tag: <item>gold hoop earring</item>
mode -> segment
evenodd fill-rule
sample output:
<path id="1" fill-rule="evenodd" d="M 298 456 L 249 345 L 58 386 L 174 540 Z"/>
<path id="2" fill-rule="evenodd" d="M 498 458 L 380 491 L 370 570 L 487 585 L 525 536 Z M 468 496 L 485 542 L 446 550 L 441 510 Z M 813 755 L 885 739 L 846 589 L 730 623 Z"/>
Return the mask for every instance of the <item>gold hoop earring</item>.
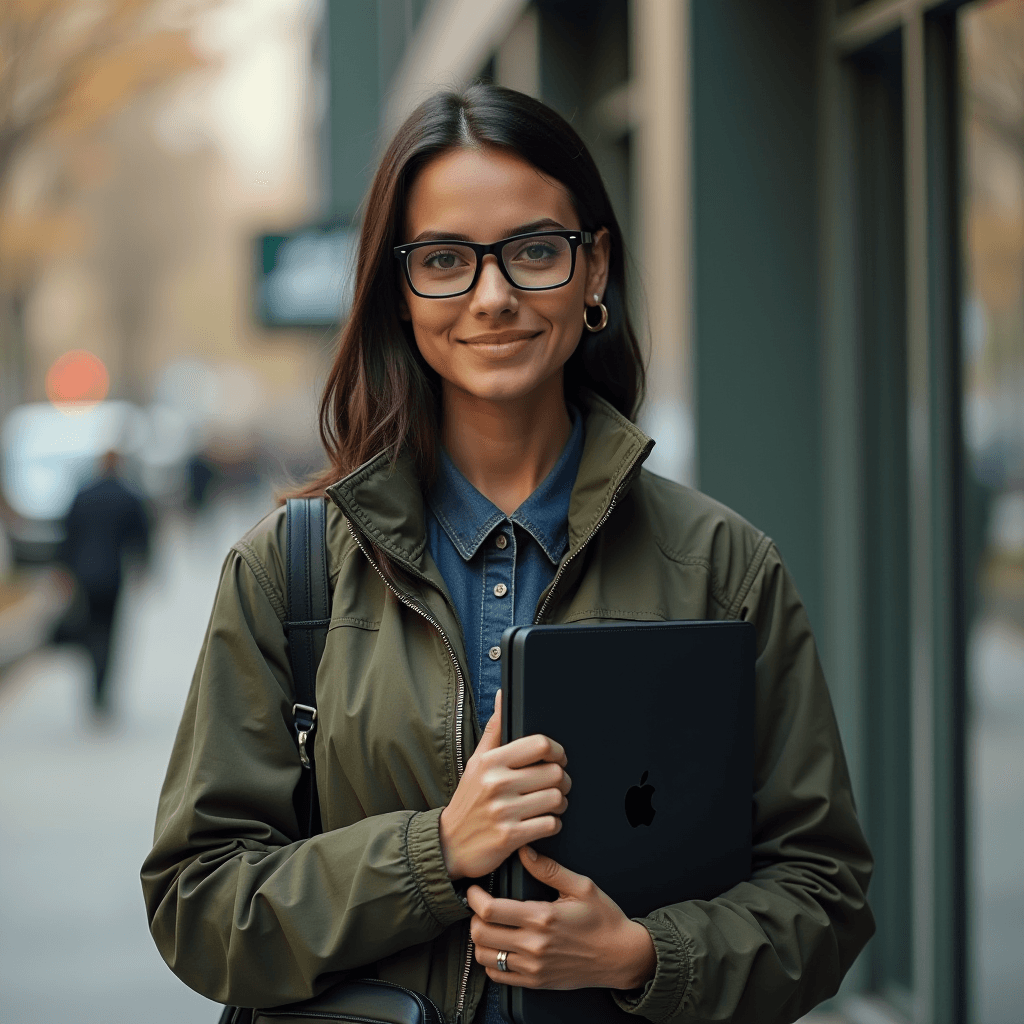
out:
<path id="1" fill-rule="evenodd" d="M 592 333 L 597 333 L 603 330 L 607 325 L 609 318 L 609 313 L 607 307 L 601 302 L 597 302 L 597 306 L 601 312 L 601 319 L 596 325 L 592 325 L 588 320 L 587 311 L 589 307 L 585 306 L 583 317 L 584 324 L 587 330 Z"/>

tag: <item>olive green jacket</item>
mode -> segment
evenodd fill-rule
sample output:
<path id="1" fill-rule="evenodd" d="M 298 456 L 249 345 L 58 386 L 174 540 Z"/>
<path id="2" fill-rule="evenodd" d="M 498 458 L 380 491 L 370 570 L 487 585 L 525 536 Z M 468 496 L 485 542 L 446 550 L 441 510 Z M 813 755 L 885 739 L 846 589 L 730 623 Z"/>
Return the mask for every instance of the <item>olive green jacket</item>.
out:
<path id="1" fill-rule="evenodd" d="M 319 673 L 315 761 L 324 833 L 301 841 L 292 798 L 301 771 L 291 721 L 291 681 L 285 632 L 284 515 L 276 510 L 235 546 L 228 556 L 159 802 L 154 847 L 141 872 L 152 934 L 169 967 L 190 986 L 216 1001 L 263 1007 L 307 998 L 349 973 L 374 974 L 428 994 L 452 1021 L 470 1022 L 483 992 L 485 973 L 469 956 L 469 909 L 446 874 L 438 834 L 439 818 L 479 737 L 459 621 L 426 546 L 422 489 L 407 461 L 392 468 L 382 455 L 329 488 L 328 565 L 333 597 L 331 622 Z M 711 498 L 640 470 L 653 442 L 603 401 L 592 398 L 585 422 L 585 447 L 569 511 L 569 549 L 537 610 L 541 622 L 573 622 L 747 619 L 757 627 L 755 772 L 753 782 L 753 861 L 751 878 L 713 900 L 666 906 L 643 919 L 658 953 L 655 978 L 639 991 L 614 994 L 624 1008 L 655 1021 L 791 1022 L 832 993 L 875 927 L 864 895 L 873 863 L 858 823 L 837 727 L 804 608 L 772 541 Z M 371 542 L 386 552 L 407 579 L 395 592 L 373 565 Z"/>

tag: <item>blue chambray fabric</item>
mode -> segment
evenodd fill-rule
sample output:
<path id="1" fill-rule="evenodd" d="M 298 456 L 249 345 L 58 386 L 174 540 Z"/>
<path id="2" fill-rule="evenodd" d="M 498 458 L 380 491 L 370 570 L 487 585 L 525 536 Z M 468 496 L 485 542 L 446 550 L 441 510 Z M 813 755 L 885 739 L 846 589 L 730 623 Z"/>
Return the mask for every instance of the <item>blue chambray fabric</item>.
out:
<path id="1" fill-rule="evenodd" d="M 442 448 L 437 477 L 427 496 L 426 529 L 428 548 L 445 582 L 461 624 L 478 722 L 484 725 L 493 712 L 496 693 L 500 689 L 501 665 L 488 654 L 509 626 L 532 623 L 540 597 L 551 582 L 568 545 L 568 510 L 583 450 L 583 420 L 578 410 L 570 408 L 573 424 L 569 440 L 548 476 L 511 516 L 507 516 L 467 480 Z M 484 1000 L 475 1018 L 476 1024 L 504 1024 L 499 1011 L 499 987 L 488 981 Z M 499 536 L 504 538 L 505 547 L 499 547 Z"/>

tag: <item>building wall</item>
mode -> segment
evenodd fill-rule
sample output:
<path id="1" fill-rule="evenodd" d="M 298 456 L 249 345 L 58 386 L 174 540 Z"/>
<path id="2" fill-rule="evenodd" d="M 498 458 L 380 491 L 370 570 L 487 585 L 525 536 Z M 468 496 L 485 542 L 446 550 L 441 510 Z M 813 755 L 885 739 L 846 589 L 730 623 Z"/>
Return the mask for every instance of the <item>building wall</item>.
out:
<path id="1" fill-rule="evenodd" d="M 693 120 L 692 124 L 695 381 L 699 487 L 752 521 L 774 538 L 791 570 L 815 625 L 820 623 L 822 602 L 820 397 L 817 298 L 816 5 L 808 0 L 721 0 L 698 2 L 692 4 Z"/>

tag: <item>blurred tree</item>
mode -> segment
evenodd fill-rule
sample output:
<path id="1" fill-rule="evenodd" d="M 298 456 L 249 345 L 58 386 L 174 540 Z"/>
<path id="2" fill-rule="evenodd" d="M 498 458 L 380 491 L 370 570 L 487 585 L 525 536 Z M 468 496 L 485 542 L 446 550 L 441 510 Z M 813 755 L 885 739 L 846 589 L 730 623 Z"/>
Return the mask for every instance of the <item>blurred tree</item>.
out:
<path id="1" fill-rule="evenodd" d="M 985 4 L 978 16 L 970 19 L 966 36 L 970 73 L 967 93 L 970 130 L 980 135 L 973 150 L 976 162 L 971 180 L 975 192 L 970 225 L 972 247 L 976 256 L 977 287 L 990 310 L 1005 310 L 1019 303 L 1024 287 L 1024 204 L 999 150 L 1007 154 L 1018 167 L 1024 160 L 1024 1 Z M 1024 358 L 1018 337 L 1013 338 L 1018 358 Z"/>
<path id="2" fill-rule="evenodd" d="M 91 195 L 89 206 L 96 229 L 90 242 L 89 263 L 103 283 L 112 332 L 112 353 L 117 397 L 139 402 L 145 400 L 151 365 L 153 319 L 160 316 L 159 299 L 175 269 L 196 255 L 210 252 L 218 243 L 209 223 L 216 155 L 209 146 L 171 154 L 152 129 L 156 104 L 143 101 L 134 104 L 111 124 L 103 136 L 118 156 L 117 167 Z M 193 311 L 199 329 L 204 317 L 199 309 Z"/>
<path id="3" fill-rule="evenodd" d="M 22 316 L 24 298 L 41 267 L 54 258 L 84 247 L 88 227 L 72 203 L 76 184 L 83 178 L 82 146 L 97 129 L 141 93 L 165 83 L 202 63 L 191 45 L 189 26 L 211 0 L 4 0 L 0 7 L 0 341 L 0 417 L 23 397 L 24 359 Z"/>

